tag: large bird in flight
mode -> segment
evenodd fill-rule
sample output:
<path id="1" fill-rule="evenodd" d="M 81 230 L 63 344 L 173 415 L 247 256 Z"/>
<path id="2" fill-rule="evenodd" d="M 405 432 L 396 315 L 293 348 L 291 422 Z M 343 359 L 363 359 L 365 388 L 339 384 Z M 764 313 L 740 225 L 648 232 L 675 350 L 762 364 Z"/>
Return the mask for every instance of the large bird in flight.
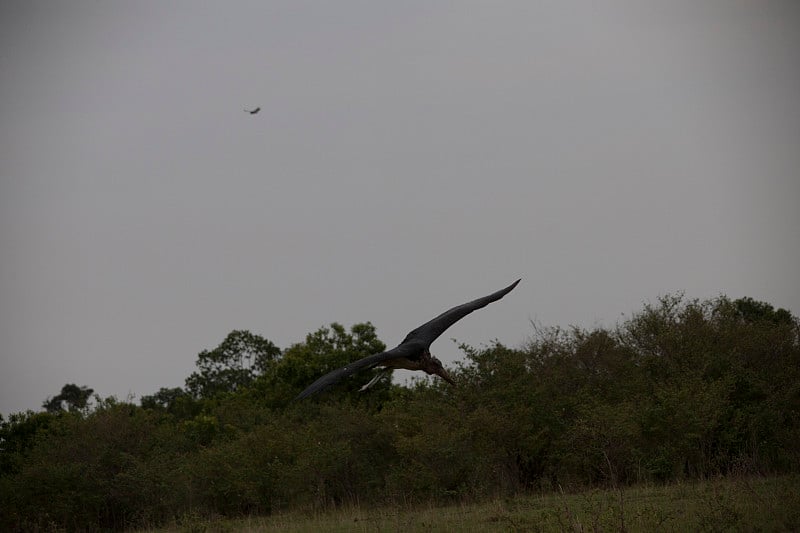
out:
<path id="1" fill-rule="evenodd" d="M 261 108 L 259 107 L 256 108 L 251 110 L 247 109 L 243 110 L 246 112 L 252 115 L 253 115 L 259 112 Z"/>
<path id="2" fill-rule="evenodd" d="M 361 370 L 382 366 L 389 369 L 421 370 L 431 375 L 437 375 L 449 383 L 454 384 L 438 359 L 430 354 L 429 347 L 445 330 L 470 313 L 502 298 L 517 286 L 519 279 L 507 287 L 491 294 L 452 308 L 410 332 L 398 346 L 390 350 L 369 356 L 332 371 L 318 379 L 297 396 L 296 400 L 310 396 Z M 365 390 L 378 381 L 383 374 L 379 374 L 360 390 Z"/>

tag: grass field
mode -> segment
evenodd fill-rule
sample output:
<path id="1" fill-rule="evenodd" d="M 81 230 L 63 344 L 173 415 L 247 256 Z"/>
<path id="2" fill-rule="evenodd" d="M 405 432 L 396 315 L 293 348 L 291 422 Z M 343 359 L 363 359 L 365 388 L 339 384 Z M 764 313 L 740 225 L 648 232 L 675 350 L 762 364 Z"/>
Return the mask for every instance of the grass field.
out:
<path id="1" fill-rule="evenodd" d="M 785 477 L 721 479 L 699 482 L 632 487 L 621 490 L 592 490 L 581 492 L 528 495 L 479 503 L 446 506 L 384 507 L 367 508 L 355 506 L 320 513 L 288 512 L 266 517 L 252 517 L 241 519 L 212 519 L 188 516 L 171 527 L 154 531 L 214 532 L 219 531 L 285 531 L 289 532 L 350 531 L 372 532 L 377 531 L 444 531 L 463 532 L 520 531 L 571 531 L 575 532 L 616 531 L 646 532 L 665 531 L 800 531 L 800 476 Z"/>

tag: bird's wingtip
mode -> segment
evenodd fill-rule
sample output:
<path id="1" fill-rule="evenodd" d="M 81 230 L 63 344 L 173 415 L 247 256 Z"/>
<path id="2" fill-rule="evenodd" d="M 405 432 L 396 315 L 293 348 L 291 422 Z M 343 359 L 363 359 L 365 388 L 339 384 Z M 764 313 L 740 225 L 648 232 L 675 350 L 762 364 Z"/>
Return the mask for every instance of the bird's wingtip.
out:
<path id="1" fill-rule="evenodd" d="M 305 390 L 296 396 L 294 398 L 292 401 L 295 402 L 302 400 L 312 394 Z"/>

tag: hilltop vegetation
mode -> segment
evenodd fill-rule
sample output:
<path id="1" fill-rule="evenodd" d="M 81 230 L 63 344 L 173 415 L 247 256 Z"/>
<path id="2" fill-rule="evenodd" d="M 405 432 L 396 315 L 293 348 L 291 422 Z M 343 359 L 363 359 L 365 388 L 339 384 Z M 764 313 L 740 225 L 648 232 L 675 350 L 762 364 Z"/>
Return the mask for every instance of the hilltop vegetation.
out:
<path id="1" fill-rule="evenodd" d="M 373 375 L 361 375 L 312 400 L 292 403 L 291 398 L 322 373 L 384 348 L 371 324 L 355 324 L 349 331 L 337 323 L 308 335 L 305 341 L 284 350 L 248 331 L 233 331 L 217 348 L 198 354 L 197 371 L 187 378 L 185 388 L 163 389 L 132 404 L 111 398 L 85 402 L 91 389 L 70 384 L 45 402 L 46 411 L 13 414 L 0 426 L 0 529 L 114 529 L 170 523 L 182 517 L 263 515 L 297 508 L 318 509 L 352 505 L 485 500 L 529 492 L 702 479 L 733 474 L 798 474 L 800 460 L 800 321 L 787 311 L 753 299 L 693 301 L 668 295 L 613 328 L 535 328 L 527 345 L 513 349 L 498 343 L 479 348 L 463 346 L 464 361 L 450 370 L 458 387 L 423 379 L 406 388 L 383 380 L 366 394 L 357 389 Z"/>

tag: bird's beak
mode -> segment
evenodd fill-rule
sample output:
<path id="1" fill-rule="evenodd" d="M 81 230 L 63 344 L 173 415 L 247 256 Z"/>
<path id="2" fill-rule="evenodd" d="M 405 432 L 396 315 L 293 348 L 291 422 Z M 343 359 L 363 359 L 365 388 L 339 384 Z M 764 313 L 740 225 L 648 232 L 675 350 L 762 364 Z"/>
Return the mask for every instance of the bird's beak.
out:
<path id="1" fill-rule="evenodd" d="M 455 387 L 455 383 L 444 369 L 445 368 L 442 368 L 438 369 L 437 374 L 439 376 L 447 382 Z"/>

